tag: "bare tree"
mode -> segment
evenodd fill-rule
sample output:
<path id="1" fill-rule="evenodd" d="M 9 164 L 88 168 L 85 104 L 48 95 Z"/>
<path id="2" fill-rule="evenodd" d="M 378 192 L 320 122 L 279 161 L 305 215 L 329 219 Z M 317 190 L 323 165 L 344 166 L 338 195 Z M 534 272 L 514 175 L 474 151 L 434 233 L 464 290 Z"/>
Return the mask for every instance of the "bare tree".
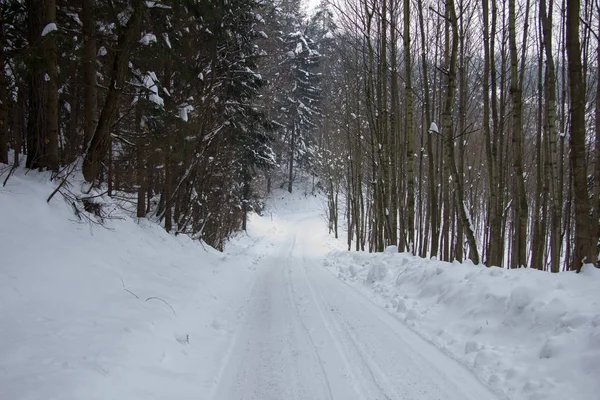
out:
<path id="1" fill-rule="evenodd" d="M 596 251 L 592 245 L 592 225 L 590 219 L 590 209 L 587 188 L 587 181 L 585 149 L 585 88 L 583 80 L 582 63 L 581 58 L 582 54 L 579 35 L 580 15 L 580 0 L 567 0 L 566 9 L 566 48 L 567 54 L 570 97 L 570 112 L 571 126 L 569 140 L 571 149 L 570 156 L 573 177 L 575 212 L 575 242 L 571 268 L 579 272 L 585 262 L 596 263 Z"/>

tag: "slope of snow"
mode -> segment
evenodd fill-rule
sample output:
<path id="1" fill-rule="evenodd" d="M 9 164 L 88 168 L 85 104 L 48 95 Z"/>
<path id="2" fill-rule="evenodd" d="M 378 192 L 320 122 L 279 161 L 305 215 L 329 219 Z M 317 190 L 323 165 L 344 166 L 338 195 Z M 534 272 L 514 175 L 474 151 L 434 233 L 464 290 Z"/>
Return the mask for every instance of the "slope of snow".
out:
<path id="1" fill-rule="evenodd" d="M 400 254 L 392 247 L 382 254 L 372 254 L 340 251 L 331 253 L 324 262 L 340 279 L 367 296 L 443 351 L 471 369 L 481 381 L 498 393 L 515 400 L 562 400 L 566 399 L 593 400 L 600 398 L 600 271 L 587 266 L 581 274 L 570 273 L 552 274 L 528 269 L 510 270 L 422 259 L 406 254 Z"/>
<path id="2" fill-rule="evenodd" d="M 0 187 L 0 399 L 22 400 L 57 399 L 203 399 L 215 382 L 220 362 L 238 326 L 245 295 L 254 284 L 256 266 L 276 234 L 268 220 L 253 215 L 248 234 L 236 235 L 223 254 L 183 235 L 170 235 L 154 223 L 127 217 L 125 212 L 115 210 L 121 219 L 107 221 L 105 227 L 78 221 L 69 205 L 58 194 L 48 204 L 46 200 L 57 184 L 48 182 L 48 175 L 17 170 L 4 188 Z M 108 207 L 115 205 L 104 199 Z"/>

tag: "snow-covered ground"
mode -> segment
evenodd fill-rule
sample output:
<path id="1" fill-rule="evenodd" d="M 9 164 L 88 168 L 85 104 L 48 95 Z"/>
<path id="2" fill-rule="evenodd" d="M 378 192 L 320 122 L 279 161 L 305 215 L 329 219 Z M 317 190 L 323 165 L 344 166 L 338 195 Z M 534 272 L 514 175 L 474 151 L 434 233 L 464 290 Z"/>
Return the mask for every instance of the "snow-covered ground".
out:
<path id="1" fill-rule="evenodd" d="M 510 399 L 545 400 L 600 400 L 600 270 L 587 266 L 581 274 L 569 273 L 552 274 L 529 269 L 509 270 L 464 264 L 426 260 L 406 254 L 398 254 L 392 247 L 389 252 L 378 254 L 335 252 L 328 255 L 326 264 L 340 279 L 367 296 L 445 353 L 465 365 L 484 383 L 497 393 Z"/>
<path id="2" fill-rule="evenodd" d="M 105 227 L 78 221 L 71 208 L 59 195 L 45 203 L 55 186 L 44 174 L 19 170 L 0 191 L 0 399 L 23 400 L 127 399 L 262 400 L 303 399 L 483 400 L 490 399 L 595 400 L 599 398 L 600 348 L 599 272 L 586 268 L 582 274 L 551 275 L 529 270 L 512 271 L 424 260 L 402 254 L 369 254 L 340 251 L 344 244 L 327 236 L 321 201 L 301 188 L 292 196 L 280 190 L 273 195 L 263 217 L 251 217 L 248 234 L 235 235 L 222 253 L 182 235 L 169 235 L 152 222 L 128 217 L 121 211 L 115 211 L 122 219 L 108 220 Z M 104 199 L 109 210 L 114 204 Z"/>
<path id="3" fill-rule="evenodd" d="M 12 400 L 151 399 L 204 399 L 214 385 L 220 364 L 237 326 L 244 297 L 254 282 L 256 265 L 269 249 L 277 228 L 265 219 L 253 215 L 249 235 L 239 234 L 229 243 L 224 254 L 183 235 L 169 235 L 152 222 L 125 217 L 121 220 L 108 220 L 105 227 L 78 221 L 70 206 L 58 194 L 47 205 L 46 200 L 57 184 L 48 182 L 47 174 L 18 170 L 4 188 L 0 187 L 0 399 Z"/>

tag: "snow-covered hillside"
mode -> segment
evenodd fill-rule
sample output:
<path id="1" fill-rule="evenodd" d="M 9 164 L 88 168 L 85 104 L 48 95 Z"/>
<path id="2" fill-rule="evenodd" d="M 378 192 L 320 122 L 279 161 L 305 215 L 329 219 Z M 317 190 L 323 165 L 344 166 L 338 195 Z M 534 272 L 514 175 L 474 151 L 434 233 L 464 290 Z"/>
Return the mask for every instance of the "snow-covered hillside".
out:
<path id="1" fill-rule="evenodd" d="M 253 216 L 249 235 L 239 234 L 230 243 L 222 254 L 183 235 L 169 235 L 157 225 L 146 220 L 132 219 L 116 209 L 113 214 L 123 219 L 106 220 L 105 227 L 78 221 L 70 206 L 58 194 L 47 204 L 46 200 L 58 184 L 48 182 L 48 175 L 18 170 L 4 188 L 0 187 L 0 399 L 13 400 L 68 399 L 203 399 L 212 386 L 233 329 L 240 317 L 238 312 L 254 279 L 256 265 L 276 236 L 276 227 L 258 216 Z M 105 199 L 108 209 L 115 206 Z"/>
<path id="2" fill-rule="evenodd" d="M 580 275 L 570 272 L 555 274 L 527 269 L 509 270 L 493 267 L 475 266 L 468 262 L 463 264 L 426 260 L 406 254 L 400 254 L 392 247 L 382 254 L 332 252 L 324 263 L 341 279 L 368 296 L 436 346 L 471 369 L 486 385 L 510 399 L 545 400 L 600 400 L 600 270 L 587 266 Z"/>

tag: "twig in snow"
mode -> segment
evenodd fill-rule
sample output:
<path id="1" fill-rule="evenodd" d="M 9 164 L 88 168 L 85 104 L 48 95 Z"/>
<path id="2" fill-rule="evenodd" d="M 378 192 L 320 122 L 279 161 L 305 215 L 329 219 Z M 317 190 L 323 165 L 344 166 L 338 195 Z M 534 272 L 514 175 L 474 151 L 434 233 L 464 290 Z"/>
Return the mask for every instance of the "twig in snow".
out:
<path id="1" fill-rule="evenodd" d="M 124 282 L 122 278 L 120 278 L 122 283 L 123 289 L 127 292 L 131 294 L 137 298 L 138 300 L 139 298 L 139 296 L 138 296 L 134 293 L 126 288 Z"/>
<path id="2" fill-rule="evenodd" d="M 10 169 L 6 177 L 6 178 L 3 183 L 3 187 L 5 187 L 9 179 L 14 172 L 16 170 L 17 166 L 13 165 Z"/>
<path id="3" fill-rule="evenodd" d="M 406 268 L 401 272 L 398 275 L 396 279 L 396 284 L 398 284 L 398 281 L 400 277 L 403 273 L 407 271 L 408 267 Z"/>
<path id="4" fill-rule="evenodd" d="M 161 301 L 170 307 L 174 315 L 177 316 L 176 312 L 175 311 L 171 305 L 163 299 L 158 297 L 150 297 L 146 299 L 146 302 L 152 299 L 160 300 Z"/>

